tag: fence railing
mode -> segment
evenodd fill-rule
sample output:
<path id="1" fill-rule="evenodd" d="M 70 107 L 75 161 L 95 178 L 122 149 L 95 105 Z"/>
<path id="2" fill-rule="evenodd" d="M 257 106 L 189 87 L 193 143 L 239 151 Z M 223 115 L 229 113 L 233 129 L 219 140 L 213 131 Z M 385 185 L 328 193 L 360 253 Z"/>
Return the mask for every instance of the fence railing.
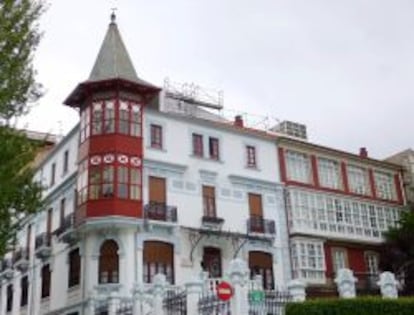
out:
<path id="1" fill-rule="evenodd" d="M 263 217 L 259 216 L 251 216 L 247 221 L 247 225 L 248 233 L 258 233 L 269 234 L 273 235 L 276 233 L 275 222 L 274 220 L 264 219 Z"/>
<path id="2" fill-rule="evenodd" d="M 36 236 L 35 243 L 35 249 L 37 249 L 41 247 L 45 246 L 49 247 L 51 244 L 51 234 L 47 232 L 44 232 Z"/>
<path id="3" fill-rule="evenodd" d="M 169 222 L 177 222 L 177 207 L 173 206 L 170 206 L 164 203 L 154 202 L 150 202 L 149 204 L 145 205 L 144 210 L 144 215 L 146 219 L 162 221 Z"/>
<path id="4" fill-rule="evenodd" d="M 231 315 L 230 301 L 221 301 L 216 295 L 210 294 L 211 295 L 206 295 L 201 298 L 198 303 L 198 309 L 199 315 Z"/>
<path id="5" fill-rule="evenodd" d="M 174 289 L 171 289 L 167 290 L 165 296 L 163 300 L 163 308 L 166 315 L 187 315 L 187 292 L 182 288 L 178 288 Z"/>
<path id="6" fill-rule="evenodd" d="M 285 307 L 288 302 L 292 301 L 292 297 L 288 291 L 263 291 L 259 292 L 255 291 L 249 291 L 249 315 L 260 315 L 264 314 L 269 315 L 284 315 Z"/>

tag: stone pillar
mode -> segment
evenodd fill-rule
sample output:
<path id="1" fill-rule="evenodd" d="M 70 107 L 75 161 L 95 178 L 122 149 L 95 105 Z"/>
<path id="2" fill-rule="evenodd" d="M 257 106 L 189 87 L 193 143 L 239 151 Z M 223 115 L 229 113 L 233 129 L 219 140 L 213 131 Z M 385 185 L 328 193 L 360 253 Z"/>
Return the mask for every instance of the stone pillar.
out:
<path id="1" fill-rule="evenodd" d="M 228 275 L 234 291 L 234 295 L 230 301 L 231 313 L 239 315 L 248 315 L 249 311 L 248 291 L 249 277 L 250 272 L 247 266 L 246 262 L 238 258 L 237 258 L 230 261 Z"/>
<path id="2" fill-rule="evenodd" d="M 306 300 L 306 292 L 305 287 L 306 289 L 305 283 L 300 280 L 296 279 L 289 281 L 287 286 L 288 288 L 289 294 L 291 295 L 293 303 L 294 302 L 302 302 Z"/>
<path id="3" fill-rule="evenodd" d="M 186 283 L 185 288 L 186 286 L 187 300 L 187 314 L 198 314 L 198 303 L 200 298 L 201 298 L 204 286 L 204 282 L 200 279 L 196 279 L 191 282 Z"/>
<path id="4" fill-rule="evenodd" d="M 108 315 L 116 315 L 117 307 L 119 300 L 119 298 L 115 292 L 111 292 L 108 299 Z"/>
<path id="5" fill-rule="evenodd" d="M 384 272 L 380 274 L 380 279 L 377 283 L 380 288 L 381 294 L 383 298 L 398 298 L 398 292 L 397 287 L 398 289 L 398 282 L 395 278 L 394 274 L 390 272 Z"/>
<path id="6" fill-rule="evenodd" d="M 343 298 L 355 298 L 356 296 L 356 292 L 355 283 L 359 280 L 353 276 L 353 272 L 349 269 L 345 268 L 338 270 L 337 275 L 334 281 L 336 283 L 338 292 L 340 297 Z"/>
<path id="7" fill-rule="evenodd" d="M 162 315 L 164 315 L 163 304 L 163 297 L 164 299 L 165 289 L 167 284 L 166 277 L 164 274 L 158 274 L 154 276 L 153 287 L 153 295 L 154 299 L 153 314 Z"/>
<path id="8" fill-rule="evenodd" d="M 93 292 L 90 292 L 89 294 L 89 298 L 86 307 L 86 314 L 84 315 L 95 315 L 95 296 Z"/>
<path id="9" fill-rule="evenodd" d="M 133 304 L 133 315 L 142 315 L 144 314 L 145 300 L 145 294 L 146 294 L 144 285 L 141 283 L 137 284 L 136 283 L 133 289 L 132 288 Z"/>

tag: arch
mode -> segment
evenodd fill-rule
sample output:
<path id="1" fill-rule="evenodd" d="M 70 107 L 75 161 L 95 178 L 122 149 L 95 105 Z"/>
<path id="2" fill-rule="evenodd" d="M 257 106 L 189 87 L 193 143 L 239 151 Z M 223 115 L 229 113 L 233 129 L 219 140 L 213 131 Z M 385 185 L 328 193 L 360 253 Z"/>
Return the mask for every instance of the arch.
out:
<path id="1" fill-rule="evenodd" d="M 98 280 L 100 284 L 109 283 L 119 283 L 119 260 L 118 251 L 119 247 L 116 241 L 112 239 L 108 240 L 104 241 L 100 248 L 99 262 L 98 273 Z"/>
<path id="2" fill-rule="evenodd" d="M 274 287 L 273 259 L 273 257 L 270 253 L 259 251 L 250 251 L 248 259 L 251 277 L 258 274 L 262 276 L 262 280 L 264 289 L 273 289 Z"/>
<path id="3" fill-rule="evenodd" d="M 143 274 L 144 282 L 148 283 L 152 282 L 154 276 L 159 273 L 165 274 L 168 282 L 172 284 L 174 283 L 174 245 L 170 243 L 158 241 L 149 240 L 144 242 L 143 257 Z"/>

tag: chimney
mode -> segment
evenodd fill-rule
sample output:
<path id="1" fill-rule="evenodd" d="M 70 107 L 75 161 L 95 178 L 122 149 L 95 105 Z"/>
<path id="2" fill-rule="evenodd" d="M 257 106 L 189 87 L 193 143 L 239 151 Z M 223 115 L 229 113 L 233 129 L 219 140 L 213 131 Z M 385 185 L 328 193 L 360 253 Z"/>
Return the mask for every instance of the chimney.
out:
<path id="1" fill-rule="evenodd" d="M 366 148 L 367 147 L 361 147 L 359 152 L 359 156 L 363 158 L 367 158 L 368 156 L 368 152 Z"/>
<path id="2" fill-rule="evenodd" d="M 240 127 L 244 127 L 244 123 L 243 119 L 241 115 L 236 115 L 235 117 L 234 124 L 235 126 Z"/>

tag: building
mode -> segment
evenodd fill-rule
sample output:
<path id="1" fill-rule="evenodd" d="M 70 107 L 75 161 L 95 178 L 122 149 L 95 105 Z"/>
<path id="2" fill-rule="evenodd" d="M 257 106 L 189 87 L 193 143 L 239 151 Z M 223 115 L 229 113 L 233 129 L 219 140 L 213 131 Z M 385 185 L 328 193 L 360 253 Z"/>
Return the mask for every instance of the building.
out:
<path id="1" fill-rule="evenodd" d="M 403 168 L 403 183 L 407 201 L 412 207 L 414 203 L 414 152 L 412 149 L 408 149 L 393 155 L 385 160 L 399 165 Z"/>
<path id="2" fill-rule="evenodd" d="M 277 137 L 281 177 L 286 187 L 286 201 L 292 265 L 292 277 L 304 280 L 308 285 L 308 295 L 313 296 L 337 295 L 334 284 L 335 272 L 342 268 L 350 268 L 358 279 L 357 288 L 361 293 L 368 292 L 374 294 L 378 272 L 379 254 L 383 240 L 383 233 L 391 226 L 396 226 L 405 202 L 402 187 L 401 167 L 395 164 L 369 158 L 366 149 L 362 147 L 359 155 L 349 153 L 310 143 L 303 139 L 296 139 L 289 137 Z"/>
<path id="3" fill-rule="evenodd" d="M 139 283 L 150 283 L 156 273 L 164 273 L 171 284 L 182 284 L 204 270 L 213 278 L 221 278 L 232 257 L 241 257 L 248 261 L 252 273 L 260 273 L 263 277 L 263 285 L 267 288 L 283 285 L 291 278 L 283 188 L 280 181 L 277 148 L 274 135 L 244 127 L 240 116 L 234 121 L 227 121 L 217 114 L 221 104 L 210 103 L 172 90 L 164 90 L 138 78 L 113 16 L 89 78 L 74 89 L 63 103 L 80 111 L 80 123 L 51 150 L 38 166 L 35 179 L 41 182 L 46 188 L 44 192 L 45 208 L 34 216 L 24 219 L 15 250 L 4 257 L 1 268 L 0 314 L 83 314 L 92 295 L 108 296 L 113 292 L 125 297 L 131 297 L 131 290 Z"/>

